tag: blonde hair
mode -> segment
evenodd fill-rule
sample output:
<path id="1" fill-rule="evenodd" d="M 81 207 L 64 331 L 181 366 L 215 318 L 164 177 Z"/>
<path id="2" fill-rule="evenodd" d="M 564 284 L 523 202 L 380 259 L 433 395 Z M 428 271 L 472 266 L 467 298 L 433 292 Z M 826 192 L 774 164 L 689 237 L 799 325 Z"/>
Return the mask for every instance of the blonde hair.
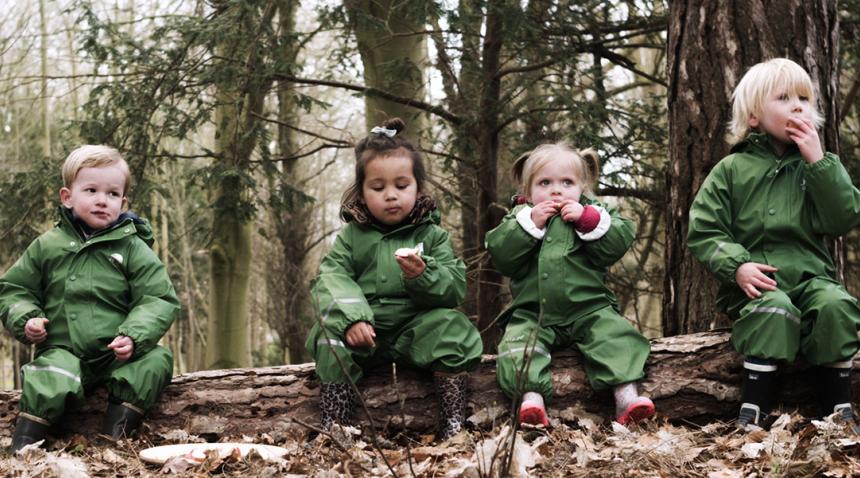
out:
<path id="1" fill-rule="evenodd" d="M 540 145 L 533 150 L 523 154 L 515 160 L 513 167 L 514 178 L 521 186 L 521 192 L 526 196 L 531 196 L 531 182 L 543 167 L 553 160 L 564 160 L 569 161 L 577 178 L 582 184 L 584 194 L 593 194 L 594 188 L 599 172 L 599 158 L 597 152 L 591 149 L 577 150 L 565 142 L 559 142 Z"/>
<path id="2" fill-rule="evenodd" d="M 764 104 L 770 95 L 777 91 L 785 91 L 809 98 L 813 121 L 816 127 L 820 127 L 824 121 L 816 106 L 816 100 L 815 89 L 810 76 L 803 68 L 794 61 L 784 58 L 776 58 L 756 64 L 747 71 L 734 90 L 732 97 L 732 117 L 729 123 L 726 139 L 730 144 L 736 144 L 742 140 L 748 135 L 750 130 L 749 121 L 752 116 L 761 117 Z"/>
<path id="3" fill-rule="evenodd" d="M 77 148 L 70 153 L 66 159 L 62 167 L 62 175 L 65 188 L 70 188 L 80 170 L 89 167 L 103 167 L 117 165 L 120 167 L 125 177 L 125 184 L 123 194 L 127 195 L 131 185 L 131 174 L 127 163 L 116 149 L 108 146 L 100 145 L 85 145 Z"/>

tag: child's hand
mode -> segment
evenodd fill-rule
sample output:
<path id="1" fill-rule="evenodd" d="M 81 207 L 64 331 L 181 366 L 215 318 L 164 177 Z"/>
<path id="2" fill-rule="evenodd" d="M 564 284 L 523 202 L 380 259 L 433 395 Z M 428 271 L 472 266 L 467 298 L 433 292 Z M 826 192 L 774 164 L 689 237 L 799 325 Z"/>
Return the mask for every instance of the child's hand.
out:
<path id="1" fill-rule="evenodd" d="M 790 118 L 786 126 L 786 132 L 791 140 L 796 143 L 804 160 L 809 164 L 813 164 L 822 159 L 824 155 L 816 128 L 810 120 L 795 118 Z"/>
<path id="2" fill-rule="evenodd" d="M 420 256 L 417 253 L 413 252 L 406 255 L 401 255 L 395 254 L 395 258 L 402 271 L 404 277 L 408 279 L 412 279 L 421 275 L 426 268 L 426 264 Z"/>
<path id="3" fill-rule="evenodd" d="M 735 274 L 737 283 L 742 290 L 751 300 L 760 297 L 762 293 L 757 289 L 761 289 L 770 291 L 777 290 L 777 285 L 776 281 L 764 274 L 778 271 L 778 269 L 766 264 L 751 262 L 747 262 L 738 267 Z"/>
<path id="4" fill-rule="evenodd" d="M 45 326 L 49 321 L 47 318 L 41 317 L 37 317 L 27 320 L 24 331 L 26 337 L 31 343 L 36 344 L 43 342 L 47 337 L 47 332 Z"/>
<path id="5" fill-rule="evenodd" d="M 565 201 L 562 205 L 560 212 L 562 219 L 567 222 L 575 222 L 579 220 L 583 212 L 584 208 L 579 202 L 570 200 L 569 201 Z"/>
<path id="6" fill-rule="evenodd" d="M 346 334 L 346 338 L 347 344 L 353 347 L 371 347 L 375 346 L 375 342 L 373 339 L 375 336 L 375 332 L 372 326 L 367 322 L 362 321 L 354 324 L 347 329 Z"/>
<path id="7" fill-rule="evenodd" d="M 561 204 L 552 200 L 546 200 L 532 207 L 531 216 L 532 221 L 538 229 L 544 229 L 549 218 L 558 213 Z"/>
<path id="8" fill-rule="evenodd" d="M 115 358 L 120 361 L 128 360 L 133 354 L 134 348 L 134 341 L 129 337 L 121 335 L 115 338 L 107 347 L 115 352 Z"/>

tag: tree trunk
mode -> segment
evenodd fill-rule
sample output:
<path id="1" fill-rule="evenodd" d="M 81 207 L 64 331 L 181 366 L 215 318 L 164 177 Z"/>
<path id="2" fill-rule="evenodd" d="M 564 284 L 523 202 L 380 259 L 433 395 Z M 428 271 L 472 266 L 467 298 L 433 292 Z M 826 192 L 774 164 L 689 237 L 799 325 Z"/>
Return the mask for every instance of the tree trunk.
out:
<path id="1" fill-rule="evenodd" d="M 494 322 L 502 307 L 501 296 L 502 276 L 492 264 L 484 246 L 484 239 L 487 233 L 498 225 L 506 211 L 497 204 L 497 169 L 499 138 L 499 125 L 501 80 L 497 75 L 501 65 L 500 60 L 505 30 L 504 13 L 506 2 L 503 0 L 487 2 L 486 25 L 486 33 L 482 50 L 482 62 L 481 66 L 483 83 L 480 99 L 477 135 L 478 156 L 479 160 L 477 169 L 478 197 L 477 209 L 478 219 L 478 234 L 480 257 L 478 281 L 478 326 L 482 333 L 485 349 L 495 350 L 499 337 L 499 328 L 494 326 Z"/>
<path id="2" fill-rule="evenodd" d="M 718 283 L 704 267 L 694 259 L 686 247 L 689 207 L 711 168 L 728 153 L 729 145 L 724 141 L 725 127 L 731 115 L 730 97 L 736 84 L 750 66 L 773 57 L 789 57 L 808 70 L 820 92 L 818 105 L 827 122 L 822 135 L 828 150 L 838 152 L 837 63 L 838 22 L 835 2 L 824 0 L 805 1 L 791 0 L 756 1 L 742 4 L 693 0 L 670 2 L 670 21 L 668 45 L 668 67 L 669 145 L 670 163 L 667 180 L 669 215 L 667 221 L 663 310 L 663 332 L 666 336 L 707 330 L 726 321 L 713 305 Z"/>
<path id="3" fill-rule="evenodd" d="M 280 260 L 270 262 L 267 280 L 269 287 L 269 299 L 272 308 L 268 322 L 278 335 L 283 350 L 289 363 L 301 363 L 312 359 L 304 348 L 304 340 L 310 327 L 306 317 L 310 316 L 308 299 L 310 295 L 308 285 L 310 281 L 305 265 L 309 235 L 313 224 L 311 203 L 298 190 L 301 171 L 297 159 L 287 159 L 281 163 L 281 174 L 272 180 L 278 185 L 270 193 L 277 195 L 278 202 L 271 206 Z M 299 124 L 298 109 L 293 84 L 287 81 L 279 81 L 277 86 L 279 122 L 277 136 L 279 154 L 283 157 L 295 156 L 299 149 L 294 130 L 286 126 Z M 298 70 L 297 60 L 299 45 L 295 38 L 295 17 L 299 4 L 298 0 L 279 0 L 279 13 L 280 59 L 289 69 Z"/>
<path id="4" fill-rule="evenodd" d="M 383 90 L 396 95 L 423 100 L 425 96 L 424 68 L 427 62 L 427 50 L 425 35 L 417 33 L 424 30 L 426 20 L 423 2 L 403 2 L 392 0 L 347 0 L 346 4 L 350 11 L 350 19 L 355 31 L 364 70 L 365 85 Z M 387 118 L 400 117 L 407 123 L 411 137 L 418 139 L 425 129 L 424 115 L 418 110 L 409 106 L 368 95 L 365 99 L 367 129 L 380 124 Z"/>
<path id="5" fill-rule="evenodd" d="M 246 367 L 250 363 L 247 301 L 251 251 L 252 217 L 248 216 L 250 208 L 247 196 L 246 178 L 259 132 L 259 121 L 269 83 L 255 74 L 260 68 L 260 60 L 253 36 L 261 27 L 271 21 L 275 10 L 270 4 L 260 18 L 256 14 L 256 10 L 233 4 L 225 4 L 223 15 L 234 15 L 242 36 L 228 38 L 219 49 L 222 56 L 244 66 L 237 78 L 227 78 L 217 86 L 216 131 L 216 149 L 220 156 L 219 175 L 215 188 L 214 215 L 210 249 L 210 309 L 207 339 L 206 362 L 208 368 Z"/>
<path id="6" fill-rule="evenodd" d="M 164 393 L 159 403 L 148 415 L 149 428 L 159 433 L 178 428 L 212 439 L 225 435 L 272 433 L 289 427 L 289 421 L 294 418 L 313 425 L 318 424 L 318 382 L 314 376 L 312 363 L 264 368 L 204 371 L 175 377 Z M 655 402 L 659 417 L 702 424 L 714 419 L 728 420 L 735 417 L 738 405 L 742 359 L 730 346 L 727 333 L 707 332 L 659 339 L 652 342 L 652 354 L 646 366 L 647 378 L 640 384 L 641 391 Z M 435 425 L 436 403 L 432 382 L 428 376 L 398 367 L 396 387 L 389 366 L 371 372 L 360 385 L 364 399 L 376 422 L 393 428 L 427 432 Z M 548 410 L 550 416 L 569 421 L 588 412 L 608 421 L 615 410 L 610 392 L 595 392 L 589 387 L 580 356 L 576 351 L 556 354 L 553 361 L 554 398 Z M 496 385 L 494 356 L 485 356 L 480 366 L 470 377 L 469 413 L 505 417 L 511 405 Z M 784 410 L 798 409 L 811 415 L 814 399 L 802 367 L 790 367 L 780 372 L 780 395 Z M 106 403 L 106 392 L 100 388 L 81 409 L 69 415 L 66 426 L 82 433 L 95 431 Z M 0 436 L 11 435 L 19 397 L 19 391 L 0 391 Z M 860 374 L 854 374 L 854 394 L 860 393 Z M 400 395 L 404 397 L 405 422 L 401 420 Z M 492 419 L 472 419 L 483 426 L 492 425 Z"/>
<path id="7" fill-rule="evenodd" d="M 476 127 L 473 117 L 477 107 L 476 101 L 480 96 L 481 87 L 480 50 L 479 33 L 482 29 L 483 17 L 479 5 L 473 0 L 462 0 L 458 6 L 459 17 L 454 24 L 462 33 L 463 53 L 460 59 L 459 78 L 453 78 L 454 65 L 449 63 L 445 68 L 453 73 L 443 78 L 446 82 L 447 100 L 452 111 L 464 118 L 470 118 L 463 124 L 455 127 L 454 148 L 459 159 L 454 166 L 457 178 L 458 194 L 461 200 L 460 211 L 462 254 L 467 266 L 467 292 L 463 306 L 464 314 L 477 321 L 479 312 L 478 305 L 479 276 L 481 263 L 482 243 L 478 225 L 477 142 L 474 133 Z M 444 50 L 443 42 L 437 42 L 437 50 Z"/>

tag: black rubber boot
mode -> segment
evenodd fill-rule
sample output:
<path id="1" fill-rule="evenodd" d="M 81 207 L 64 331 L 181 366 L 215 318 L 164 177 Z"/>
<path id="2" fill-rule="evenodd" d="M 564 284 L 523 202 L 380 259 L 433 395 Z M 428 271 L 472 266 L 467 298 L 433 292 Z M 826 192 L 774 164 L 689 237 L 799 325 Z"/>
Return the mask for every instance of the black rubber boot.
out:
<path id="1" fill-rule="evenodd" d="M 352 424 L 352 416 L 356 401 L 355 393 L 350 383 L 320 383 L 320 392 L 321 429 L 329 431 L 334 423 L 343 426 L 347 426 Z"/>
<path id="2" fill-rule="evenodd" d="M 752 357 L 747 357 L 744 362 L 744 366 L 742 378 L 742 390 L 741 405 L 737 422 L 738 427 L 742 428 L 749 424 L 761 426 L 763 418 L 767 416 L 771 410 L 777 370 L 776 362 Z"/>
<path id="3" fill-rule="evenodd" d="M 850 407 L 852 402 L 851 374 L 852 370 L 850 361 L 831 364 L 815 367 L 813 371 L 821 416 L 826 416 L 830 415 L 846 406 Z"/>
<path id="4" fill-rule="evenodd" d="M 118 440 L 129 436 L 139 427 L 142 422 L 143 416 L 143 411 L 133 405 L 126 403 L 118 403 L 110 402 L 105 414 L 102 429 L 102 433 L 113 440 Z"/>
<path id="5" fill-rule="evenodd" d="M 37 442 L 45 438 L 50 425 L 43 421 L 38 421 L 22 414 L 17 417 L 15 430 L 12 437 L 12 441 L 10 451 L 13 454 L 26 446 Z"/>
<path id="6" fill-rule="evenodd" d="M 467 397 L 467 388 L 468 374 L 446 375 L 434 374 L 434 380 L 439 406 L 439 420 L 437 436 L 438 440 L 445 440 L 459 433 L 465 426 L 465 413 Z"/>

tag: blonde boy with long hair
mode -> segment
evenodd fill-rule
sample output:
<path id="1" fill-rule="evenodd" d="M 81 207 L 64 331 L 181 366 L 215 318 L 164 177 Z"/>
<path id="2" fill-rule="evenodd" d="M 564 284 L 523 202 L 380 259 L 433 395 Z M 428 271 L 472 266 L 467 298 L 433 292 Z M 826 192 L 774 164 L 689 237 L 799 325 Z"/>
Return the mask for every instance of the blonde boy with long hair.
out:
<path id="1" fill-rule="evenodd" d="M 795 62 L 781 57 L 754 65 L 739 82 L 732 97 L 732 118 L 727 139 L 733 146 L 730 153 L 715 166 L 700 189 L 690 211 L 688 244 L 692 252 L 722 282 L 716 304 L 733 319 L 732 344 L 744 358 L 742 394 L 738 425 L 762 425 L 773 404 L 775 375 L 779 362 L 792 362 L 800 354 L 814 367 L 821 414 L 835 413 L 853 425 L 850 371 L 852 359 L 860 346 L 857 330 L 860 325 L 860 308 L 837 279 L 836 270 L 824 238 L 841 236 L 860 223 L 860 195 L 837 156 L 823 150 L 817 129 L 824 122 L 816 107 L 816 90 L 808 73 Z"/>

